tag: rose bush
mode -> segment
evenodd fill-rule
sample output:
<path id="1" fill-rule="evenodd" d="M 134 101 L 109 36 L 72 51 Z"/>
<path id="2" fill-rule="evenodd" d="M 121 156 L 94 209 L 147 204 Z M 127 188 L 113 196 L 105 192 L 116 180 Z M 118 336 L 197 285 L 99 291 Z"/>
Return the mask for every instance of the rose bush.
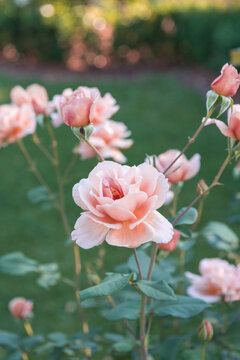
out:
<path id="1" fill-rule="evenodd" d="M 0 257 L 0 271 L 5 274 L 19 276 L 31 273 L 37 277 L 37 284 L 45 289 L 61 283 L 69 286 L 69 297 L 75 299 L 77 312 L 73 314 L 79 317 L 79 332 L 75 334 L 64 334 L 65 329 L 56 329 L 55 333 L 39 335 L 37 325 L 31 326 L 33 303 L 20 296 L 10 301 L 9 308 L 14 318 L 23 325 L 29 338 L 5 331 L 0 331 L 0 345 L 5 351 L 6 359 L 41 359 L 45 358 L 62 359 L 114 358 L 124 354 L 124 358 L 167 360 L 173 347 L 175 352 L 171 358 L 180 360 L 193 359 L 227 359 L 233 354 L 240 357 L 238 349 L 229 338 L 232 325 L 239 326 L 237 305 L 240 297 L 239 238 L 226 224 L 212 221 L 202 228 L 201 220 L 205 200 L 212 189 L 219 185 L 222 174 L 227 166 L 239 158 L 238 113 L 239 105 L 231 106 L 232 100 L 228 98 L 235 94 L 239 86 L 238 71 L 229 65 L 225 65 L 219 78 L 212 83 L 212 90 L 207 95 L 207 114 L 182 150 L 168 150 L 158 155 L 149 156 L 140 164 L 130 166 L 120 164 L 127 160 L 121 151 L 133 145 L 133 141 L 127 138 L 130 134 L 125 124 L 110 119 L 119 109 L 115 99 L 108 93 L 102 97 L 98 88 L 79 87 L 75 90 L 65 89 L 61 95 L 56 94 L 50 102 L 45 88 L 36 84 L 30 86 L 25 90 L 17 85 L 11 92 L 12 104 L 0 105 L 0 147 L 16 142 L 41 186 L 27 195 L 36 203 L 43 200 L 58 212 L 68 241 L 73 250 L 75 274 L 74 281 L 61 271 L 61 263 L 42 263 L 19 252 L 5 254 Z M 189 161 L 185 154 L 208 124 L 214 122 L 227 137 L 228 152 L 212 182 L 208 184 L 202 179 L 197 185 L 197 194 L 188 205 L 181 199 L 185 206 L 181 209 L 178 202 L 183 185 L 200 173 L 200 155 L 195 153 Z M 64 172 L 60 164 L 61 157 L 55 135 L 55 127 L 66 126 L 62 130 L 73 130 L 75 143 L 73 157 Z M 52 189 L 52 183 L 41 170 L 26 146 L 23 138 L 29 134 L 55 172 L 58 189 L 57 195 Z M 78 153 L 85 159 L 96 157 L 99 161 L 85 178 L 80 179 L 75 185 L 70 172 L 77 167 Z M 69 181 L 72 186 L 73 201 L 82 210 L 73 230 L 70 225 L 65 204 L 65 184 Z M 191 257 L 196 265 L 197 255 L 195 244 L 203 240 L 217 252 L 216 258 L 205 258 L 200 261 L 198 276 L 190 267 Z M 115 269 L 103 269 L 103 264 L 107 263 L 108 245 L 127 248 L 129 259 L 121 259 L 115 251 Z M 89 249 L 98 245 L 100 249 L 91 266 L 81 262 L 80 248 Z M 86 316 L 88 308 L 95 314 L 99 308 L 103 320 L 101 329 L 95 329 L 94 324 Z M 228 126 L 210 118 L 220 106 L 220 116 L 228 109 Z M 35 129 L 38 122 L 49 135 L 50 146 L 45 146 Z M 120 321 L 125 328 L 112 326 L 112 334 L 104 330 L 105 320 Z M 34 302 L 36 309 L 42 304 L 38 296 Z M 71 302 L 66 308 L 75 309 Z M 83 251 L 86 259 L 89 251 Z M 195 336 L 198 328 L 199 341 Z M 101 279 L 103 270 L 106 278 Z M 116 161 L 104 160 L 109 157 Z M 85 289 L 79 287 L 83 282 Z"/>

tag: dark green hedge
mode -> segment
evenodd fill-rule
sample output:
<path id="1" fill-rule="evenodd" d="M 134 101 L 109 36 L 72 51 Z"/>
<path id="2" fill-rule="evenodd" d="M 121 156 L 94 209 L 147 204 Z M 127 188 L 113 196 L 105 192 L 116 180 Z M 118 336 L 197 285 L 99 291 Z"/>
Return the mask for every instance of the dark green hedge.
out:
<path id="1" fill-rule="evenodd" d="M 140 57 L 139 61 L 149 63 L 163 61 L 167 62 L 196 63 L 202 64 L 214 69 L 219 69 L 223 63 L 229 60 L 229 50 L 240 45 L 240 8 L 224 10 L 208 8 L 204 11 L 194 9 L 185 11 L 172 11 L 166 14 L 156 14 L 147 20 L 132 20 L 130 24 L 122 25 L 120 16 L 115 25 L 113 47 L 110 56 L 111 61 L 119 63 L 127 62 L 127 52 L 131 49 L 139 51 Z M 97 33 L 93 30 L 84 28 L 82 21 L 73 14 L 72 19 L 72 29 L 64 34 L 61 28 L 61 18 L 47 21 L 42 18 L 36 6 L 16 7 L 10 1 L 7 9 L 0 1 L 0 51 L 9 43 L 14 44 L 22 57 L 32 55 L 42 61 L 63 61 L 66 57 L 71 44 L 71 38 L 77 28 L 85 42 L 87 48 L 97 53 L 101 52 L 98 44 Z M 170 25 L 170 30 L 164 24 Z"/>

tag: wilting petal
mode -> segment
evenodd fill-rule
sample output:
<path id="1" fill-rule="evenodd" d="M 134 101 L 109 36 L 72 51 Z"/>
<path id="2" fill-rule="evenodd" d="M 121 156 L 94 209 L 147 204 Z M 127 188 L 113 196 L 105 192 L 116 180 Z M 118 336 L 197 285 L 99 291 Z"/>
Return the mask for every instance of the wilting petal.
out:
<path id="1" fill-rule="evenodd" d="M 86 249 L 88 249 L 101 244 L 104 240 L 109 229 L 105 226 L 94 221 L 84 214 L 82 214 L 78 219 L 75 225 L 75 230 L 73 230 L 71 234 L 72 240 L 76 242 L 79 247 Z"/>

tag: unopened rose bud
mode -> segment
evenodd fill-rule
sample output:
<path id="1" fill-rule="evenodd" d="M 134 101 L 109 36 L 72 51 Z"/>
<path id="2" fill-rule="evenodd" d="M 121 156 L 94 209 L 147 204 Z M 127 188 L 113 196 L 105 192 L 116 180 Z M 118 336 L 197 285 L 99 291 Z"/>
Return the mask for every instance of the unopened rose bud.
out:
<path id="1" fill-rule="evenodd" d="M 178 244 L 178 241 L 180 237 L 181 233 L 178 231 L 174 229 L 173 232 L 173 236 L 171 240 L 167 243 L 163 243 L 159 244 L 159 248 L 165 251 L 169 251 L 170 252 L 176 249 Z"/>
<path id="2" fill-rule="evenodd" d="M 233 66 L 227 63 L 222 67 L 221 71 L 221 75 L 214 80 L 211 85 L 212 90 L 218 94 L 227 97 L 231 97 L 235 95 L 239 87 L 240 83 L 239 75 L 237 69 Z"/>
<path id="3" fill-rule="evenodd" d="M 208 319 L 204 319 L 200 326 L 198 330 L 198 336 L 202 343 L 206 343 L 210 341 L 212 339 L 213 335 L 213 329 L 212 325 Z"/>
<path id="4" fill-rule="evenodd" d="M 32 316 L 33 304 L 31 301 L 25 300 L 27 299 L 20 297 L 19 297 L 12 299 L 9 303 L 9 309 L 11 313 L 15 318 L 24 320 Z"/>
<path id="5" fill-rule="evenodd" d="M 206 183 L 203 179 L 201 179 L 198 184 L 197 187 L 197 191 L 200 195 L 201 194 L 208 189 L 208 185 Z"/>

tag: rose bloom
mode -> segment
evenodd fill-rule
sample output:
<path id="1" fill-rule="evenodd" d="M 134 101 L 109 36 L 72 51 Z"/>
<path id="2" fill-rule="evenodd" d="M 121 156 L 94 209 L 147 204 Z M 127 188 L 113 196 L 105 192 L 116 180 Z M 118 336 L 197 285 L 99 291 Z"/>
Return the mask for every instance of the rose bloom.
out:
<path id="1" fill-rule="evenodd" d="M 233 105 L 233 110 L 232 112 L 230 107 L 229 109 L 227 118 L 228 126 L 222 121 L 215 119 L 208 119 L 205 125 L 215 124 L 224 136 L 225 136 L 239 140 L 240 140 L 240 105 Z"/>
<path id="2" fill-rule="evenodd" d="M 18 139 L 30 134 L 34 133 L 36 128 L 36 118 L 31 105 L 25 103 L 23 106 L 19 107 L 13 104 L 0 105 L 0 147 L 14 142 Z"/>
<path id="3" fill-rule="evenodd" d="M 22 297 L 16 297 L 9 302 L 9 309 L 11 313 L 15 318 L 24 320 L 30 317 L 31 317 L 33 309 L 33 303 L 30 301 L 29 301 Z"/>
<path id="4" fill-rule="evenodd" d="M 214 80 L 211 85 L 212 90 L 218 94 L 223 96 L 230 97 L 234 96 L 236 93 L 238 89 L 240 84 L 239 75 L 237 69 L 233 66 L 227 63 L 222 67 L 221 71 L 221 75 Z"/>
<path id="5" fill-rule="evenodd" d="M 46 110 L 48 105 L 48 95 L 46 89 L 42 86 L 38 84 L 32 84 L 26 88 L 26 91 L 23 87 L 19 86 L 15 86 L 11 91 L 11 101 L 18 106 L 22 106 L 24 104 L 32 104 L 33 107 L 36 114 L 41 114 L 45 113 Z"/>
<path id="6" fill-rule="evenodd" d="M 200 168 L 200 154 L 195 154 L 189 161 L 183 153 L 180 158 L 169 168 L 166 175 L 171 185 L 176 183 L 185 181 L 195 176 L 198 172 Z M 174 150 L 169 150 L 163 153 L 158 156 L 151 156 L 145 161 L 150 161 L 151 164 L 156 166 L 156 169 L 160 172 L 164 172 L 168 167 L 176 158 L 180 154 L 180 150 L 176 150 L 172 149 Z"/>
<path id="7" fill-rule="evenodd" d="M 176 249 L 178 244 L 178 241 L 181 235 L 181 233 L 175 229 L 173 231 L 173 236 L 171 240 L 166 244 L 159 244 L 159 248 L 162 250 L 171 252 L 172 251 Z"/>
<path id="8" fill-rule="evenodd" d="M 75 225 L 75 229 L 72 233 L 72 239 L 81 247 L 87 249 L 101 244 L 104 240 L 111 245 L 123 247 L 135 248 L 149 241 L 160 243 L 168 243 L 171 239 L 173 235 L 172 226 L 165 217 L 160 214 L 156 209 L 160 208 L 164 203 L 169 186 L 166 178 L 149 164 L 145 163 L 138 166 L 124 166 L 111 161 L 105 161 L 98 164 L 90 173 L 87 179 L 83 179 L 73 187 L 73 197 L 76 204 L 81 207 L 84 211 L 78 219 Z"/>
<path id="9" fill-rule="evenodd" d="M 115 100 L 110 94 L 106 94 L 103 98 L 97 88 L 79 87 L 69 96 L 64 96 L 61 100 L 60 106 L 62 114 L 65 124 L 74 127 L 81 127 L 89 125 L 91 123 L 94 125 L 98 125 L 104 121 L 109 120 L 112 115 L 117 112 L 119 108 L 116 104 Z"/>
<path id="10" fill-rule="evenodd" d="M 131 133 L 127 128 L 125 124 L 120 122 L 116 122 L 111 120 L 109 120 L 95 127 L 93 132 L 89 139 L 90 143 L 96 147 L 96 148 L 104 158 L 112 158 L 116 161 L 120 163 L 125 163 L 127 159 L 126 158 L 119 149 L 124 149 L 128 148 L 133 145 L 133 140 L 129 139 L 126 139 Z M 75 153 L 79 153 L 83 159 L 91 158 L 96 156 L 95 151 L 85 142 L 81 142 L 74 150 Z"/>
<path id="11" fill-rule="evenodd" d="M 239 278 L 237 274 L 237 270 L 235 266 L 230 264 L 226 261 L 216 258 L 208 259 L 208 258 L 201 260 L 199 269 L 201 276 L 193 274 L 189 272 L 185 273 L 186 277 L 190 279 L 193 284 L 187 288 L 187 293 L 192 297 L 199 298 L 209 303 L 221 301 L 222 297 L 224 297 L 226 301 L 233 301 L 233 295 L 235 295 L 239 286 Z"/>
<path id="12" fill-rule="evenodd" d="M 71 88 L 67 88 L 65 89 L 64 89 L 62 94 L 61 95 L 59 94 L 54 95 L 52 101 L 48 102 L 47 113 L 51 118 L 52 119 L 52 123 L 54 127 L 58 127 L 64 123 L 61 111 L 60 103 L 64 97 L 68 97 L 72 95 L 73 94 L 73 90 Z"/>

